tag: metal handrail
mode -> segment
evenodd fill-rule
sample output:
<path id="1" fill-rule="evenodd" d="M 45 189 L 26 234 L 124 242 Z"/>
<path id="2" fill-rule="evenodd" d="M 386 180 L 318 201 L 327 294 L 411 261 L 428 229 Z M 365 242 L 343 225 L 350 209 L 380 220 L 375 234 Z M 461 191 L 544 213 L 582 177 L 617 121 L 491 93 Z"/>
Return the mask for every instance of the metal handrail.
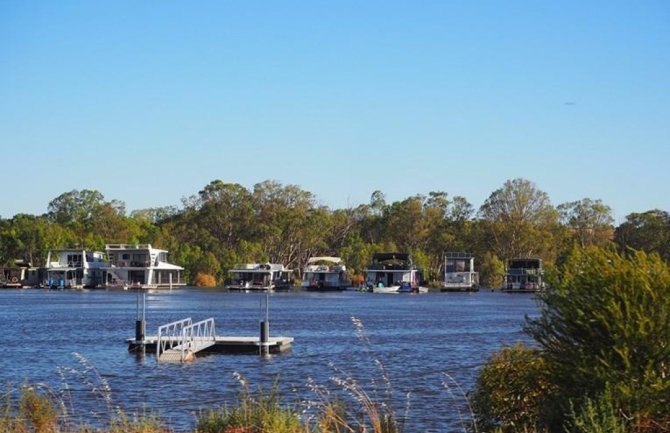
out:
<path id="1" fill-rule="evenodd" d="M 204 320 L 184 326 L 181 331 L 181 342 L 180 346 L 181 352 L 181 360 L 184 361 L 187 355 L 191 352 L 196 352 L 204 348 L 212 345 L 216 343 L 215 326 L 214 318 L 209 318 Z"/>
<path id="2" fill-rule="evenodd" d="M 156 352 L 157 359 L 159 359 L 161 354 L 162 353 L 175 347 L 182 343 L 182 338 L 180 338 L 183 334 L 183 329 L 192 324 L 192 320 L 190 317 L 185 319 L 180 320 L 159 326 L 157 335 Z"/>

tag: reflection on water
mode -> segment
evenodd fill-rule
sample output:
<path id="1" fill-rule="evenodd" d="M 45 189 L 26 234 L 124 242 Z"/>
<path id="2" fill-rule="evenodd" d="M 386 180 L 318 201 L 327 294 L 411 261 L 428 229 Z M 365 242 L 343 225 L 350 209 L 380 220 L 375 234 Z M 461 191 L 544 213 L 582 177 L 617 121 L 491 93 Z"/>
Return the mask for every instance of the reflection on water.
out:
<path id="1" fill-rule="evenodd" d="M 0 320 L 5 350 L 0 360 L 1 381 L 16 383 L 25 381 L 46 383 L 55 390 L 68 390 L 77 416 L 91 420 L 115 405 L 128 412 L 154 409 L 178 431 L 193 428 L 196 411 L 232 401 L 241 388 L 232 373 L 238 372 L 247 378 L 252 386 L 270 387 L 278 375 L 285 395 L 289 401 L 315 398 L 307 383 L 308 377 L 335 392 L 342 391 L 329 379 L 336 375 L 347 374 L 357 378 L 372 393 L 374 388 L 370 381 L 380 376 L 374 360 L 379 359 L 388 370 L 397 408 L 404 409 L 406 393 L 411 393 L 407 432 L 446 431 L 458 429 L 457 403 L 443 384 L 446 372 L 466 390 L 470 389 L 478 369 L 491 352 L 503 345 L 527 339 L 521 330 L 525 316 L 538 313 L 533 297 L 486 292 L 413 295 L 387 295 L 352 292 L 332 293 L 279 293 L 270 295 L 270 333 L 296 338 L 291 352 L 268 358 L 245 355 L 212 355 L 201 357 L 191 364 L 156 364 L 154 356 L 138 357 L 128 352 L 124 340 L 133 336 L 137 297 L 134 292 L 55 292 L 40 290 L 0 290 Z M 199 320 L 214 316 L 218 335 L 258 335 L 261 295 L 189 289 L 151 293 L 147 294 L 147 334 L 155 334 L 159 325 L 186 317 Z M 369 345 L 357 337 L 351 316 L 361 319 Z M 103 388 L 108 384 L 112 402 L 107 401 Z"/>

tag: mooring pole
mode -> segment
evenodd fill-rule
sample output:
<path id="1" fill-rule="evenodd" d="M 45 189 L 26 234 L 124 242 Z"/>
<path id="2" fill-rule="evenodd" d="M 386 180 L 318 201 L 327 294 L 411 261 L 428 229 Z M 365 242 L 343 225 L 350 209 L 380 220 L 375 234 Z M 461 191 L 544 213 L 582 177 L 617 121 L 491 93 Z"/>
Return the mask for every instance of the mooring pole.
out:
<path id="1" fill-rule="evenodd" d="M 265 320 L 260 320 L 260 340 L 259 350 L 261 356 L 265 356 L 269 355 L 269 298 L 269 294 L 270 293 L 266 292 L 265 301 Z M 262 301 L 261 303 L 261 315 L 262 313 Z"/>
<path id="2" fill-rule="evenodd" d="M 137 312 L 135 330 L 135 339 L 137 343 L 141 342 L 144 348 L 144 342 L 146 331 L 146 322 L 145 318 L 146 310 L 146 294 L 138 291 L 137 300 Z"/>

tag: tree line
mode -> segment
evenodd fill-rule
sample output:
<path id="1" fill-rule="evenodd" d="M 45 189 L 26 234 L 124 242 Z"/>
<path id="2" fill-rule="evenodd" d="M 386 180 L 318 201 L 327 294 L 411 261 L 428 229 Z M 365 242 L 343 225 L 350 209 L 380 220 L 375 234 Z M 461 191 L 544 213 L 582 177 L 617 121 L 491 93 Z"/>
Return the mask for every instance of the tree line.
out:
<path id="1" fill-rule="evenodd" d="M 315 195 L 295 185 L 286 185 L 270 180 L 258 183 L 249 189 L 239 184 L 213 180 L 195 195 L 182 199 L 181 205 L 137 210 L 127 213 L 124 202 L 117 200 L 107 201 L 101 192 L 87 189 L 65 192 L 49 202 L 47 212 L 42 215 L 18 214 L 10 218 L 0 218 L 0 264 L 11 265 L 15 259 L 22 259 L 38 266 L 44 265 L 48 249 L 72 247 L 101 250 L 106 243 L 148 243 L 170 251 L 171 261 L 185 267 L 185 277 L 192 281 L 198 273 L 214 276 L 219 283 L 226 278 L 228 270 L 241 263 L 262 262 L 281 263 L 297 272 L 297 277 L 309 257 L 317 255 L 341 256 L 353 274 L 361 274 L 375 252 L 402 251 L 410 253 L 428 280 L 441 279 L 444 251 L 466 251 L 474 254 L 482 285 L 486 287 L 500 287 L 506 260 L 517 257 L 540 257 L 548 268 L 560 265 L 574 246 L 644 250 L 657 253 L 666 261 L 670 260 L 670 216 L 668 212 L 656 209 L 628 215 L 623 223 L 615 227 L 611 208 L 600 200 L 587 198 L 554 206 L 548 195 L 527 179 L 517 178 L 506 182 L 489 196 L 478 210 L 463 196 L 450 196 L 446 191 L 433 191 L 389 203 L 382 191 L 372 192 L 369 203 L 345 209 L 333 209 L 318 204 Z"/>

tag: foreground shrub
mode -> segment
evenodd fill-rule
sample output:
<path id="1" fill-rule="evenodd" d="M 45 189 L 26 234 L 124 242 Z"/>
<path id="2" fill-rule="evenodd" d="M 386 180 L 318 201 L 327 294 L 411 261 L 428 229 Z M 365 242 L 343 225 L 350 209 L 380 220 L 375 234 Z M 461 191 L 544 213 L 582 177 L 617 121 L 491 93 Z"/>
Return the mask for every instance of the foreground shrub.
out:
<path id="1" fill-rule="evenodd" d="M 157 417 L 152 414 L 143 414 L 140 416 L 129 416 L 124 413 L 120 413 L 116 418 L 111 421 L 109 428 L 109 433 L 161 433 L 169 431 Z"/>
<path id="2" fill-rule="evenodd" d="M 625 433 L 629 431 L 626 420 L 617 410 L 617 405 L 611 392 L 608 390 L 594 399 L 589 398 L 585 398 L 579 410 L 572 408 L 568 418 L 568 428 L 565 430 L 570 433 Z"/>
<path id="3" fill-rule="evenodd" d="M 545 411 L 548 400 L 554 389 L 547 372 L 546 362 L 538 350 L 528 348 L 520 344 L 513 347 L 504 348 L 491 357 L 480 372 L 472 398 L 472 405 L 478 427 L 484 431 L 517 432 L 541 430 L 544 426 Z"/>
<path id="4" fill-rule="evenodd" d="M 541 316 L 534 320 L 529 320 L 527 330 L 540 345 L 557 389 L 558 413 L 564 415 L 550 421 L 556 431 L 560 430 L 572 403 L 579 413 L 589 400 L 596 401 L 607 389 L 616 411 L 632 421 L 631 425 L 640 426 L 644 423 L 658 424 L 667 418 L 670 401 L 670 267 L 657 256 L 637 252 L 622 256 L 614 252 L 591 248 L 575 251 L 562 267 L 560 280 L 555 281 L 542 297 Z"/>
<path id="5" fill-rule="evenodd" d="M 27 386 L 23 386 L 19 403 L 18 431 L 31 431 L 37 433 L 55 433 L 58 429 L 58 418 L 56 409 L 51 399 L 47 396 L 40 394 L 34 388 Z"/>
<path id="6" fill-rule="evenodd" d="M 243 379 L 243 388 L 236 405 L 232 407 L 224 406 L 218 409 L 206 411 L 198 417 L 196 431 L 200 433 L 303 433 L 308 431 L 301 423 L 298 412 L 290 408 L 282 407 L 280 399 L 276 385 L 266 394 L 260 387 L 255 393 L 251 393 Z"/>

